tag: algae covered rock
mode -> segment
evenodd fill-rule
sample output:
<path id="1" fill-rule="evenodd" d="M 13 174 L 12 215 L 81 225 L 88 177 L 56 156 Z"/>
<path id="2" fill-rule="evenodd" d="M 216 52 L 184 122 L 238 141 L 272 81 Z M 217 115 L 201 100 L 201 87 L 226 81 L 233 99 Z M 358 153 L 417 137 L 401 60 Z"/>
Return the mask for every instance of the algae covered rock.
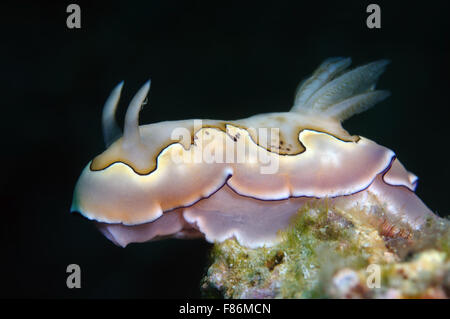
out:
<path id="1" fill-rule="evenodd" d="M 420 231 L 414 231 L 400 221 L 394 220 L 382 211 L 369 211 L 365 210 L 344 212 L 329 206 L 327 200 L 320 200 L 302 208 L 292 222 L 289 228 L 280 233 L 280 242 L 274 246 L 254 249 L 243 247 L 234 239 L 215 244 L 211 253 L 211 264 L 202 282 L 201 287 L 205 297 L 244 298 L 446 298 L 450 296 L 450 263 L 449 252 L 450 234 L 449 221 L 445 219 L 432 219 Z"/>

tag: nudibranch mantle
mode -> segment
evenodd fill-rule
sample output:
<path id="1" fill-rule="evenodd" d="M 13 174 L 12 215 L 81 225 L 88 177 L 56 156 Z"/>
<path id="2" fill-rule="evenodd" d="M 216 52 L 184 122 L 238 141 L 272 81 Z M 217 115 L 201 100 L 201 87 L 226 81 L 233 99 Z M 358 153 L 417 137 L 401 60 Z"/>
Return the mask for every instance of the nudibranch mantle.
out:
<path id="1" fill-rule="evenodd" d="M 76 211 L 97 222 L 104 235 L 120 246 L 165 237 L 188 238 L 203 236 L 210 242 L 222 241 L 234 236 L 242 245 L 250 247 L 271 246 L 279 241 L 279 231 L 286 228 L 292 218 L 302 206 L 316 200 L 328 198 L 337 209 L 348 209 L 357 205 L 380 206 L 413 229 L 419 229 L 427 218 L 435 216 L 414 193 L 418 178 L 406 170 L 396 157 L 394 152 L 364 137 L 350 135 L 340 124 L 352 115 L 363 111 L 387 97 L 389 92 L 375 90 L 375 84 L 387 65 L 386 59 L 348 70 L 351 60 L 347 58 L 332 58 L 323 62 L 310 78 L 299 85 L 292 111 L 257 115 L 236 121 L 204 120 L 168 121 L 139 126 L 138 116 L 150 87 L 149 81 L 140 89 L 131 102 L 126 113 L 123 136 L 115 121 L 115 114 L 123 82 L 115 88 L 105 104 L 103 112 L 103 128 L 107 150 L 92 160 L 84 169 L 76 185 L 71 211 Z"/>

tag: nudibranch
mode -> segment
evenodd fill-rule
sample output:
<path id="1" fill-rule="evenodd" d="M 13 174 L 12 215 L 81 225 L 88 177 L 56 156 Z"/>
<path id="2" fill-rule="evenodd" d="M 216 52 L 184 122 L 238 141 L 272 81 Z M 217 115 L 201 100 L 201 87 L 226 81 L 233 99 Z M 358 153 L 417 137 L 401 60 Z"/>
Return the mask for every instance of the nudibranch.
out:
<path id="1" fill-rule="evenodd" d="M 351 58 L 331 58 L 324 61 L 314 73 L 298 86 L 293 108 L 288 112 L 262 114 L 239 120 L 182 120 L 139 125 L 138 117 L 150 88 L 150 81 L 144 84 L 131 101 L 125 116 L 123 135 L 116 122 L 115 113 L 122 89 L 123 81 L 114 89 L 104 105 L 102 123 L 107 149 L 87 164 L 76 185 L 71 210 L 95 221 L 104 235 L 116 244 L 124 247 L 131 242 L 142 242 L 164 237 L 189 238 L 203 236 L 208 242 L 220 242 L 233 237 L 242 245 L 252 248 L 275 245 L 280 240 L 279 231 L 285 229 L 302 206 L 316 200 L 328 199 L 335 208 L 348 211 L 357 206 L 369 210 L 377 208 L 414 230 L 420 230 L 427 219 L 436 217 L 414 193 L 417 183 L 417 177 L 405 169 L 393 151 L 361 136 L 350 135 L 342 126 L 343 121 L 388 97 L 388 91 L 375 89 L 376 82 L 388 64 L 387 60 L 376 61 L 350 70 Z"/>

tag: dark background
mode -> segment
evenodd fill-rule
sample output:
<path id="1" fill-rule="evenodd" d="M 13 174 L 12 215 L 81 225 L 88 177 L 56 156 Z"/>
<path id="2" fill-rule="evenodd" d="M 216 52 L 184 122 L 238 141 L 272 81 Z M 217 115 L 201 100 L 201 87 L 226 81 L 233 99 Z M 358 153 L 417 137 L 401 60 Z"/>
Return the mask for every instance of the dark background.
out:
<path id="1" fill-rule="evenodd" d="M 206 269 L 209 244 L 200 240 L 191 241 L 171 240 L 131 245 L 125 249 L 116 247 L 99 233 L 92 224 L 80 217 L 69 213 L 73 188 L 82 169 L 90 159 L 104 150 L 100 124 L 102 105 L 113 87 L 122 80 L 126 80 L 117 119 L 122 123 L 126 106 L 139 87 L 151 76 L 152 82 L 150 101 L 141 114 L 141 123 L 190 118 L 238 119 L 258 113 L 290 110 L 297 84 L 328 56 L 351 56 L 356 65 L 387 57 L 392 62 L 378 84 L 379 88 L 391 90 L 392 96 L 371 110 L 350 119 L 344 125 L 349 132 L 367 137 L 394 150 L 408 169 L 420 177 L 417 193 L 430 208 L 444 216 L 448 211 L 448 147 L 449 37 L 447 32 L 449 9 L 445 1 L 428 1 L 415 4 L 409 1 L 376 1 L 382 8 L 382 30 L 370 30 L 365 26 L 367 1 L 270 1 L 262 2 L 168 1 L 75 2 L 81 5 L 82 30 L 66 28 L 66 6 L 72 2 L 60 1 L 55 4 L 39 1 L 4 3 L 1 8 L 1 58 L 2 126 L 2 190 L 1 251 L 0 297 L 92 297 L 103 298 L 142 297 L 146 298 L 199 297 L 199 282 Z M 66 266 L 72 263 L 80 264 L 82 271 L 82 289 L 69 290 L 66 286 Z"/>

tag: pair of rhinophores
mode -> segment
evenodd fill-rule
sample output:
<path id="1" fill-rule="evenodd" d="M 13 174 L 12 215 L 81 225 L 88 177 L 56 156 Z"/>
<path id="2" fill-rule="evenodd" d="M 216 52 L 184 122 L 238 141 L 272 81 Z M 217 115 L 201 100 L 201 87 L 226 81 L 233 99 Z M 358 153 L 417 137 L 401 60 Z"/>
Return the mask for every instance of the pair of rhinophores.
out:
<path id="1" fill-rule="evenodd" d="M 235 121 L 203 120 L 201 127 L 195 126 L 193 120 L 171 121 L 139 125 L 138 116 L 150 87 L 150 82 L 145 83 L 132 100 L 126 112 L 123 135 L 116 124 L 115 113 L 123 83 L 113 90 L 103 109 L 103 128 L 107 149 L 91 161 L 84 169 L 76 185 L 71 212 L 75 211 L 96 222 L 104 235 L 116 244 L 124 247 L 129 243 L 146 241 L 164 237 L 189 238 L 203 236 L 210 242 L 221 242 L 233 236 L 242 245 L 252 248 L 274 245 L 281 240 L 279 231 L 285 229 L 303 206 L 325 199 L 338 211 L 364 210 L 369 214 L 375 210 L 412 230 L 420 230 L 427 218 L 436 217 L 414 193 L 418 178 L 406 170 L 392 151 L 364 137 L 350 135 L 341 125 L 342 121 L 369 108 L 389 95 L 388 91 L 374 90 L 377 81 L 389 61 L 381 60 L 348 70 L 351 58 L 330 58 L 323 62 L 316 71 L 298 87 L 293 108 L 288 112 L 262 114 Z M 225 151 L 239 142 L 250 150 L 256 150 L 277 161 L 278 169 L 269 175 L 261 172 L 261 163 L 247 159 L 242 162 L 211 162 L 188 160 L 176 162 L 172 159 L 197 151 L 200 143 Z M 266 142 L 259 136 L 260 128 L 279 128 L 278 140 Z M 173 131 L 181 128 L 191 133 L 192 139 L 177 138 Z"/>

